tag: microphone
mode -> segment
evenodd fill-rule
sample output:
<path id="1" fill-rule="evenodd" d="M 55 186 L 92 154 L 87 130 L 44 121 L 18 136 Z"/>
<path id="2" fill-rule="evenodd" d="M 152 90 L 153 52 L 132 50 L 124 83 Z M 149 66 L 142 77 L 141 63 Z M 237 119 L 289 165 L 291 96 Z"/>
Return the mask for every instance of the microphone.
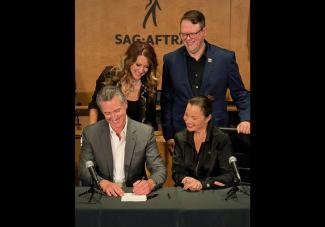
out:
<path id="1" fill-rule="evenodd" d="M 94 168 L 94 164 L 93 162 L 89 160 L 89 161 L 86 162 L 86 169 L 87 167 L 89 171 L 92 178 L 93 182 L 95 182 L 98 188 L 100 189 L 99 180 L 98 180 L 96 172 Z"/>
<path id="2" fill-rule="evenodd" d="M 241 181 L 241 177 L 240 177 L 238 169 L 236 164 L 237 160 L 238 159 L 234 156 L 230 156 L 232 157 L 229 157 L 229 163 L 232 167 L 235 173 L 235 177 L 238 181 L 239 184 Z"/>

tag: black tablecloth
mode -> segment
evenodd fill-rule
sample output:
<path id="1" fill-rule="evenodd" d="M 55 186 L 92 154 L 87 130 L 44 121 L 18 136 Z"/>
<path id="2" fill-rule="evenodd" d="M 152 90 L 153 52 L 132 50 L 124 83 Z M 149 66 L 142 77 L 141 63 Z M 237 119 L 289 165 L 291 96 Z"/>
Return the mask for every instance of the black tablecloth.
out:
<path id="1" fill-rule="evenodd" d="M 120 197 L 95 196 L 97 200 L 92 203 L 88 203 L 89 196 L 78 197 L 79 194 L 88 190 L 88 187 L 75 187 L 75 215 L 76 227 L 81 227 L 86 226 L 97 227 L 111 226 L 115 227 L 122 226 L 139 226 L 143 227 L 148 226 L 158 227 L 162 226 L 171 227 L 181 227 L 202 226 L 207 227 L 211 226 L 226 227 L 250 227 L 250 197 L 241 192 L 236 193 L 238 199 L 231 199 L 225 200 L 227 193 L 230 189 L 214 190 L 209 190 L 197 192 L 193 192 L 185 191 L 180 188 L 163 188 L 151 193 L 155 196 L 145 202 L 122 202 Z M 126 191 L 131 191 L 129 187 Z"/>

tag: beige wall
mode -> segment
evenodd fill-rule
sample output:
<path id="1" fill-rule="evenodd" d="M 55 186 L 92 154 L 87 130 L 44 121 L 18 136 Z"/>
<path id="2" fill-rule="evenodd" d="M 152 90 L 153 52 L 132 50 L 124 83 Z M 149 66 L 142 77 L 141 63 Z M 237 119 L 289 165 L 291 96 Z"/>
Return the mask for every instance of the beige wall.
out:
<path id="1" fill-rule="evenodd" d="M 250 0 L 158 0 L 161 10 L 156 9 L 157 28 L 153 23 L 152 16 L 149 17 L 145 28 L 142 27 L 143 20 L 149 8 L 145 9 L 145 6 L 151 1 L 147 0 L 75 0 L 76 35 L 75 46 L 75 60 L 76 65 L 75 69 L 77 93 L 92 93 L 95 87 L 95 82 L 101 72 L 106 65 L 117 64 L 121 56 L 126 50 L 128 43 L 122 44 L 116 44 L 116 34 L 122 34 L 124 39 L 127 34 L 130 38 L 137 34 L 142 38 L 155 37 L 160 34 L 161 41 L 153 45 L 158 55 L 159 67 L 160 76 L 161 74 L 163 54 L 172 51 L 181 46 L 175 43 L 171 44 L 171 37 L 169 36 L 166 45 L 164 35 L 172 35 L 177 36 L 179 32 L 179 18 L 188 10 L 193 9 L 197 9 L 205 13 L 208 30 L 207 40 L 211 43 L 235 51 L 241 74 L 246 88 L 250 91 L 250 71 L 249 48 L 249 10 Z M 159 79 L 159 89 L 161 82 L 161 75 Z"/>

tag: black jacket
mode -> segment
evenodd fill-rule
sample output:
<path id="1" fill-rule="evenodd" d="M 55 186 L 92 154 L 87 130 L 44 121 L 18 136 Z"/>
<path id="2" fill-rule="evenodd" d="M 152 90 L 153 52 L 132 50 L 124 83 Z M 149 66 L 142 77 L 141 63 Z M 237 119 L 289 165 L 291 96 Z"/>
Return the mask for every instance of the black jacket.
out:
<path id="1" fill-rule="evenodd" d="M 224 183 L 228 187 L 232 185 L 234 179 L 232 169 L 228 161 L 229 157 L 232 155 L 233 151 L 232 145 L 229 136 L 221 131 L 220 129 L 213 125 L 211 121 L 208 124 L 206 141 L 202 143 L 199 154 L 196 151 L 192 132 L 185 130 L 176 133 L 175 138 L 175 149 L 173 155 L 172 176 L 176 186 L 182 186 L 181 180 L 186 176 L 192 177 L 202 182 L 203 189 L 218 188 L 212 182 L 217 181 Z"/>

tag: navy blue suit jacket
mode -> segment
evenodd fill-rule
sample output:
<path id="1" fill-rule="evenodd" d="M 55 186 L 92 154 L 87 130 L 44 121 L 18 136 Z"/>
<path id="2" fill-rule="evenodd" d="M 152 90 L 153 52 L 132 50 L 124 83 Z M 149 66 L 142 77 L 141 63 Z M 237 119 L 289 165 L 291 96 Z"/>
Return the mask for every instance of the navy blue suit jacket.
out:
<path id="1" fill-rule="evenodd" d="M 200 95 L 210 95 L 214 97 L 213 106 L 213 111 L 212 115 L 214 124 L 219 127 L 227 127 L 229 123 L 227 109 L 226 94 L 227 88 L 229 88 L 231 96 L 239 112 L 239 121 L 250 120 L 250 94 L 245 88 L 240 75 L 234 52 L 213 45 L 205 41 L 207 50 L 206 53 L 206 61 L 204 69 L 202 84 L 200 90 Z M 162 126 L 164 138 L 167 140 L 173 138 L 175 133 L 185 128 L 185 124 L 183 120 L 183 116 L 186 108 L 187 101 L 194 96 L 188 78 L 186 55 L 186 48 L 183 46 L 175 51 L 164 55 L 163 60 L 162 91 L 161 96 Z"/>

